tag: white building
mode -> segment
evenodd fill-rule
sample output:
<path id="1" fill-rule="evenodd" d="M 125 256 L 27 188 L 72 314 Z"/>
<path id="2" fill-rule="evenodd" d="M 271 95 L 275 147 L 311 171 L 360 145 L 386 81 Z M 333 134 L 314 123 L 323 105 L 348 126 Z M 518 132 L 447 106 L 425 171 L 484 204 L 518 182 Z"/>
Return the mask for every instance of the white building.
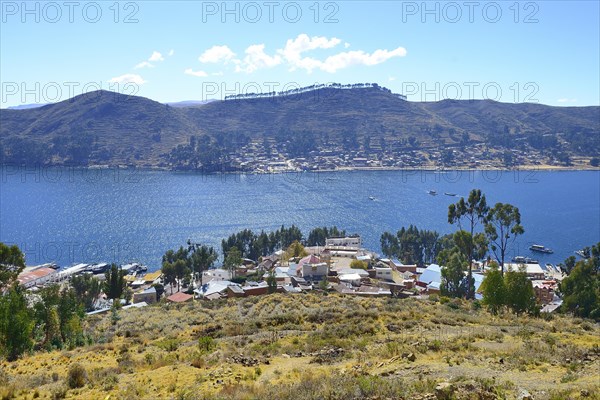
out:
<path id="1" fill-rule="evenodd" d="M 48 282 L 55 281 L 58 275 L 57 271 L 51 268 L 46 267 L 36 268 L 36 269 L 20 273 L 17 279 L 20 285 L 27 289 L 36 286 L 41 286 Z"/>
<path id="2" fill-rule="evenodd" d="M 312 280 L 318 280 L 322 279 L 328 275 L 329 269 L 327 263 L 322 262 L 319 258 L 313 255 L 309 255 L 300 260 L 296 268 L 296 273 L 300 275 L 303 278 L 308 278 Z"/>
<path id="3" fill-rule="evenodd" d="M 524 264 L 516 263 L 504 263 L 504 270 L 506 271 L 510 270 L 517 271 L 522 267 L 524 267 L 527 275 L 530 279 L 541 280 L 545 279 L 545 274 L 542 268 L 539 263 L 528 263 Z"/>
<path id="4" fill-rule="evenodd" d="M 352 236 L 340 237 L 335 237 L 327 238 L 325 244 L 327 249 L 345 248 L 349 250 L 351 249 L 356 250 L 360 249 L 362 245 L 361 238 L 357 234 Z"/>
<path id="5" fill-rule="evenodd" d="M 374 268 L 375 272 L 375 277 L 376 279 L 385 280 L 392 280 L 392 268 L 388 267 L 376 267 Z"/>
<path id="6" fill-rule="evenodd" d="M 212 281 L 228 281 L 232 279 L 231 272 L 223 269 L 211 269 L 203 272 L 202 277 L 202 283 L 205 284 Z"/>

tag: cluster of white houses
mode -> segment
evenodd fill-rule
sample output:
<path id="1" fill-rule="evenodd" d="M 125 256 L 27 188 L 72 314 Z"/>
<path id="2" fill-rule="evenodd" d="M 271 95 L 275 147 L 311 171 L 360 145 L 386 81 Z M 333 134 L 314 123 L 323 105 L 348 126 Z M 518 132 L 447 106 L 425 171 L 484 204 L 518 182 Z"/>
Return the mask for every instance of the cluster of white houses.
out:
<path id="1" fill-rule="evenodd" d="M 307 256 L 297 259 L 285 260 L 281 250 L 258 261 L 246 260 L 236 270 L 212 269 L 204 271 L 200 279 L 194 282 L 192 287 L 180 287 L 178 291 L 172 286 L 165 287 L 165 296 L 169 301 L 181 302 L 198 298 L 206 300 L 263 295 L 273 292 L 296 293 L 319 289 L 334 290 L 343 294 L 366 296 L 391 296 L 402 297 L 438 294 L 442 285 L 441 267 L 435 263 L 425 267 L 405 265 L 396 259 L 381 258 L 376 254 L 363 248 L 360 236 L 327 238 L 325 246 L 306 247 Z M 33 290 L 48 284 L 65 282 L 73 275 L 102 270 L 105 264 L 78 264 L 59 272 L 53 265 L 29 266 L 17 279 L 25 288 Z M 126 282 L 134 291 L 133 304 L 150 304 L 160 300 L 156 290 L 156 284 L 163 284 L 162 275 L 160 271 L 147 273 L 144 267 L 136 263 L 121 266 L 128 271 Z M 527 263 L 523 264 L 507 263 L 505 269 L 516 269 L 523 267 L 533 283 L 538 301 L 549 309 L 560 302 L 555 293 L 556 283 L 538 263 Z M 478 291 L 485 275 L 486 264 L 473 262 L 475 290 Z M 243 284 L 231 274 L 238 278 L 247 276 L 254 277 L 263 276 L 258 281 L 246 280 Z M 351 268 L 354 260 L 364 261 L 361 265 L 368 268 Z M 271 276 L 271 284 L 267 284 Z"/>

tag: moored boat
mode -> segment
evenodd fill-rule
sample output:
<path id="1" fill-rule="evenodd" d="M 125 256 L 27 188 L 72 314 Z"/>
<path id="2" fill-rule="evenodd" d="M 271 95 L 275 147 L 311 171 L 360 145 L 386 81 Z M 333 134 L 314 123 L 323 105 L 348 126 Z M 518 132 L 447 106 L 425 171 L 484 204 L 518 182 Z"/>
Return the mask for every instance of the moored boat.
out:
<path id="1" fill-rule="evenodd" d="M 553 250 L 542 245 L 534 244 L 532 245 L 531 245 L 529 249 L 532 251 L 549 254 L 553 254 Z"/>

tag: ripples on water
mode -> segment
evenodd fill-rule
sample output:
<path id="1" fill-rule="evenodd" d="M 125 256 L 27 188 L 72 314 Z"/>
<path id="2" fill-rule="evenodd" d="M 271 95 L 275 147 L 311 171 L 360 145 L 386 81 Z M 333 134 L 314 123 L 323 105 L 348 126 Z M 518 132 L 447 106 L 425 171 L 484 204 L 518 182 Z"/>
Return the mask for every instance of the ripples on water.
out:
<path id="1" fill-rule="evenodd" d="M 185 244 L 188 239 L 220 247 L 221 239 L 242 229 L 273 230 L 281 226 L 295 224 L 307 234 L 311 227 L 334 225 L 362 235 L 366 247 L 380 251 L 379 238 L 384 230 L 394 231 L 411 224 L 449 234 L 455 229 L 447 223 L 447 207 L 474 188 L 482 189 L 490 203 L 508 202 L 519 207 L 526 233 L 517 240 L 511 254 L 533 256 L 527 248 L 534 242 L 554 249 L 554 255 L 534 255 L 542 262 L 560 262 L 581 247 L 600 241 L 600 171 L 543 172 L 511 171 L 450 172 L 436 173 L 429 171 L 365 171 L 260 175 L 209 175 L 151 171 L 50 169 L 31 173 L 4 170 L 0 184 L 0 241 L 21 245 L 29 265 L 53 261 L 65 266 L 76 262 L 112 261 L 116 262 L 139 261 L 158 269 L 164 250 Z M 438 196 L 428 195 L 427 190 L 437 190 Z M 445 192 L 456 193 L 456 197 L 444 195 Z"/>

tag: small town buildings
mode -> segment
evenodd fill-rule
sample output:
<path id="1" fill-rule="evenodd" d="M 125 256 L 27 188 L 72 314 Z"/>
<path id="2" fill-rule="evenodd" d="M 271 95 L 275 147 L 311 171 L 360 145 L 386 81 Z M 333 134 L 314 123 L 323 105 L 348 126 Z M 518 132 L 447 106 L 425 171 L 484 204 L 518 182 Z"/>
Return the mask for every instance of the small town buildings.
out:
<path id="1" fill-rule="evenodd" d="M 59 272 L 57 278 L 58 281 L 63 281 L 69 279 L 73 276 L 80 273 L 84 272 L 89 266 L 89 264 L 81 263 L 65 269 Z"/>
<path id="2" fill-rule="evenodd" d="M 244 286 L 242 288 L 243 291 L 245 296 L 252 296 L 263 295 L 268 294 L 269 290 L 269 288 L 267 282 L 263 281 L 259 282 L 249 282 Z"/>
<path id="3" fill-rule="evenodd" d="M 553 280 L 533 280 L 532 283 L 534 289 L 537 302 L 541 304 L 547 304 L 552 303 L 555 299 L 555 292 L 557 283 Z"/>
<path id="4" fill-rule="evenodd" d="M 337 271 L 338 276 L 349 274 L 357 274 L 362 278 L 368 278 L 369 274 L 367 270 L 356 268 L 342 268 Z"/>
<path id="5" fill-rule="evenodd" d="M 425 268 L 422 274 L 418 277 L 418 282 L 422 283 L 426 285 L 430 285 L 432 283 L 437 284 L 441 284 L 441 267 L 436 264 L 431 264 L 426 268 Z"/>
<path id="6" fill-rule="evenodd" d="M 376 267 L 374 268 L 375 272 L 375 277 L 376 279 L 392 281 L 392 268 L 388 267 Z"/>
<path id="7" fill-rule="evenodd" d="M 56 280 L 58 276 L 57 270 L 47 267 L 41 267 L 19 274 L 17 279 L 20 285 L 27 289 L 31 288 L 35 286 L 41 286 L 46 283 L 51 282 Z"/>
<path id="8" fill-rule="evenodd" d="M 176 303 L 181 303 L 192 300 L 194 296 L 183 292 L 179 292 L 167 297 L 167 300 Z"/>
<path id="9" fill-rule="evenodd" d="M 133 298 L 133 303 L 136 303 L 145 302 L 148 304 L 152 304 L 157 302 L 157 298 L 156 289 L 152 287 L 139 292 L 134 293 Z"/>
<path id="10" fill-rule="evenodd" d="M 278 284 L 286 284 L 291 282 L 291 279 L 289 273 L 289 267 L 276 267 L 274 272 L 275 274 L 275 278 Z"/>
<path id="11" fill-rule="evenodd" d="M 360 286 L 361 282 L 361 277 L 360 275 L 355 273 L 350 273 L 352 274 L 344 274 L 338 275 L 338 278 L 340 282 L 344 282 L 349 283 L 353 286 Z"/>
<path id="12" fill-rule="evenodd" d="M 305 257 L 299 261 L 297 266 L 296 273 L 305 279 L 316 280 L 321 280 L 328 275 L 329 269 L 327 263 L 322 262 L 319 258 L 313 255 L 310 255 Z"/>
<path id="13" fill-rule="evenodd" d="M 208 283 L 212 281 L 228 281 L 232 279 L 231 272 L 223 269 L 210 269 L 202 273 L 202 283 L 204 284 Z"/>
<path id="14" fill-rule="evenodd" d="M 519 263 L 504 263 L 504 270 L 510 270 L 517 271 L 521 268 L 524 268 L 527 275 L 530 279 L 535 280 L 543 280 L 545 276 L 544 270 L 542 268 L 539 263 L 527 263 L 523 264 Z"/>
<path id="15" fill-rule="evenodd" d="M 158 283 L 158 282 L 162 276 L 162 274 L 161 269 L 157 271 L 151 273 L 147 273 L 144 277 L 144 283 L 147 284 L 151 284 Z"/>
<path id="16" fill-rule="evenodd" d="M 245 296 L 245 292 L 240 285 L 235 284 L 233 285 L 228 285 L 226 289 L 227 298 L 228 297 L 232 298 L 239 297 L 243 297 Z"/>
<path id="17" fill-rule="evenodd" d="M 361 237 L 358 235 L 351 235 L 353 236 L 337 237 L 331 237 L 326 239 L 325 247 L 329 249 L 344 248 L 352 249 L 357 250 L 361 248 L 362 244 Z"/>
<path id="18" fill-rule="evenodd" d="M 206 283 L 205 283 L 200 287 L 193 291 L 199 296 L 206 298 L 216 293 L 220 295 L 218 296 L 220 297 L 225 295 L 227 291 L 227 287 L 231 285 L 239 285 L 236 283 L 224 280 L 216 279 Z"/>

